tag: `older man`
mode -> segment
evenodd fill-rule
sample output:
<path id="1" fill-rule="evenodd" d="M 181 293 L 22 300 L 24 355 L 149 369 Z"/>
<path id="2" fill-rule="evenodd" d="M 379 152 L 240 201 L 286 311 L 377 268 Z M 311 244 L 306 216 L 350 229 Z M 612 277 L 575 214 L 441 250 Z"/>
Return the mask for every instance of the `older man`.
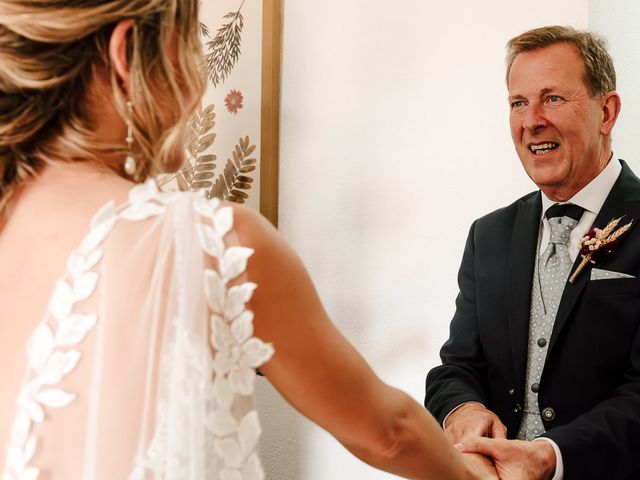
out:
<path id="1" fill-rule="evenodd" d="M 463 443 L 461 450 L 491 455 L 502 478 L 516 479 L 615 480 L 640 479 L 640 228 L 634 228 L 640 219 L 640 181 L 624 162 L 612 158 L 611 133 L 620 110 L 613 64 L 602 40 L 589 33 L 566 27 L 547 27 L 526 32 L 508 42 L 507 74 L 512 138 L 522 165 L 539 190 L 474 222 L 469 235 L 459 274 L 459 293 L 448 339 L 441 351 L 442 365 L 433 369 L 427 377 L 425 405 L 437 417 L 452 440 Z M 579 251 L 579 241 L 593 226 L 602 229 L 619 216 L 623 219 L 607 233 L 618 239 L 598 249 L 581 268 L 586 250 Z"/>

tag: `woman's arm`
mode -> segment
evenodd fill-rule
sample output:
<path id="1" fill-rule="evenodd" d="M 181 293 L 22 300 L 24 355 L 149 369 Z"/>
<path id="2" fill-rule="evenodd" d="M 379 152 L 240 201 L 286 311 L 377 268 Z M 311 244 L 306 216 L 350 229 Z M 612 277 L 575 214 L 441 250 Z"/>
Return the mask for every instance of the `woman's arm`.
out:
<path id="1" fill-rule="evenodd" d="M 419 479 L 458 480 L 468 478 L 483 478 L 468 476 L 462 457 L 450 444 L 433 418 L 426 410 L 404 393 L 383 383 L 358 353 L 328 319 L 307 272 L 298 257 L 272 226 L 260 216 L 242 208 L 235 208 L 236 228 L 241 245 L 253 247 L 256 252 L 249 262 L 247 272 L 249 279 L 258 285 L 251 302 L 255 317 L 256 336 L 275 346 L 275 356 L 260 369 L 290 404 L 307 417 L 328 431 L 356 456 L 375 467 L 410 478 Z"/>

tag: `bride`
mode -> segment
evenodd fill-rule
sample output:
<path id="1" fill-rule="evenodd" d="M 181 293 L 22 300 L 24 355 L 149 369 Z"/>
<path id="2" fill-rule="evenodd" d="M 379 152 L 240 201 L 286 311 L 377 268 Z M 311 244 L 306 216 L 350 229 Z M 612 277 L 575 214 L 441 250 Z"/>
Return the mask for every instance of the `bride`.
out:
<path id="1" fill-rule="evenodd" d="M 198 103 L 203 88 L 198 69 L 197 0 L 0 0 L 0 389 L 0 445 L 7 445 L 2 480 L 91 479 L 251 480 L 264 478 L 256 449 L 260 428 L 252 400 L 257 368 L 297 410 L 333 434 L 351 452 L 371 465 L 413 479 L 498 478 L 484 457 L 461 455 L 450 445 L 432 417 L 405 394 L 382 383 L 328 319 L 301 261 L 267 221 L 249 210 L 188 193 L 161 193 L 150 178 L 160 171 L 173 171 L 181 164 L 186 121 Z"/>

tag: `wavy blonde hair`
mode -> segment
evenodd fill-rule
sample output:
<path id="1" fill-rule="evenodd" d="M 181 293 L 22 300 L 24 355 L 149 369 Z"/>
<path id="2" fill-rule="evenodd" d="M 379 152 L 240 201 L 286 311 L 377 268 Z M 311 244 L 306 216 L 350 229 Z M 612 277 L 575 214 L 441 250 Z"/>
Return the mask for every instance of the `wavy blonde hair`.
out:
<path id="1" fill-rule="evenodd" d="M 186 122 L 200 100 L 204 86 L 199 64 L 201 60 L 198 15 L 198 0 L 0 0 L 0 212 L 4 211 L 11 194 L 46 162 L 53 159 L 84 160 L 104 163 L 107 155 L 126 152 L 126 142 L 114 145 L 98 137 L 89 119 L 86 94 L 96 68 L 104 67 L 111 77 L 114 104 L 123 119 L 127 117 L 126 101 L 133 103 L 132 118 L 137 165 L 136 180 L 140 181 L 158 172 L 181 149 Z M 127 95 L 120 85 L 107 55 L 110 36 L 116 24 L 122 19 L 132 19 L 134 24 L 127 42 L 127 53 L 130 75 Z M 169 44 L 177 42 L 177 65 L 168 56 Z M 122 174 L 122 164 L 108 166 Z"/>

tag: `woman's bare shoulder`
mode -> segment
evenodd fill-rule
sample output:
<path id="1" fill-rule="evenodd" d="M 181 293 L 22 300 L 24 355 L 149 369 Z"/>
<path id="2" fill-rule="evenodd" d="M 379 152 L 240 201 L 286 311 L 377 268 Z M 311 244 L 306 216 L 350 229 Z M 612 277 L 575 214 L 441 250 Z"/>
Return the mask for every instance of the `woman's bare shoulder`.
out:
<path id="1" fill-rule="evenodd" d="M 259 213 L 245 206 L 236 204 L 229 204 L 233 210 L 234 218 L 234 230 L 240 245 L 254 249 L 255 253 L 249 266 L 255 270 L 264 270 L 272 273 L 287 268 L 292 262 L 299 263 L 297 256 L 289 244 L 269 220 Z"/>
<path id="2" fill-rule="evenodd" d="M 268 242 L 272 241 L 276 238 L 280 238 L 280 235 L 276 229 L 264 216 L 252 209 L 243 205 L 231 202 L 223 202 L 223 205 L 231 207 L 233 211 L 234 223 L 234 229 L 243 245 L 252 247 L 259 246 L 261 242 Z"/>

